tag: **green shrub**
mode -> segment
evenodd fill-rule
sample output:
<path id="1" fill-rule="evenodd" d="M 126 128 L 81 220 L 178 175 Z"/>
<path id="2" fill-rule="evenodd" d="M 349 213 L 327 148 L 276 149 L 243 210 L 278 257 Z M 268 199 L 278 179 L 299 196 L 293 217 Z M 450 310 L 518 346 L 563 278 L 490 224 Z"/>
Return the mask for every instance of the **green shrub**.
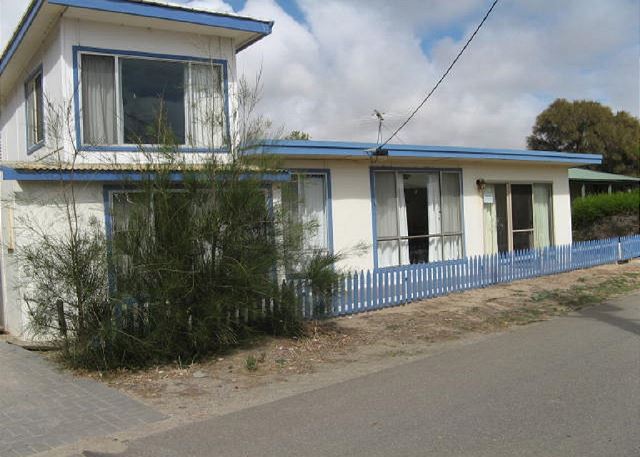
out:
<path id="1" fill-rule="evenodd" d="M 640 206 L 640 190 L 633 192 L 622 192 L 610 194 L 603 194 L 591 195 L 574 200 L 572 204 L 572 220 L 574 229 L 581 229 L 601 219 L 612 216 L 628 214 L 638 214 Z"/>
<path id="2" fill-rule="evenodd" d="M 125 183 L 110 195 L 109 237 L 97 220 L 85 221 L 78 214 L 74 181 L 60 183 L 60 196 L 43 204 L 57 204 L 60 216 L 60 234 L 50 235 L 35 222 L 23 221 L 20 225 L 30 232 L 30 244 L 21 246 L 16 257 L 24 278 L 18 286 L 30 312 L 32 334 L 60 344 L 63 360 L 70 365 L 99 370 L 142 367 L 152 364 L 193 360 L 251 341 L 257 333 L 296 335 L 303 331 L 302 312 L 294 284 L 282 280 L 295 271 L 317 296 L 328 297 L 339 272 L 333 267 L 339 257 L 305 249 L 304 238 L 316 228 L 294 212 L 300 200 L 272 205 L 270 185 L 264 178 L 280 167 L 277 159 L 245 152 L 264 136 L 266 123 L 259 118 L 253 122 L 251 113 L 258 96 L 240 83 L 238 111 L 233 114 L 238 123 L 233 136 L 225 139 L 229 154 L 217 154 L 212 143 L 210 154 L 194 157 L 181 151 L 161 109 L 149 129 L 158 147 L 147 150 L 140 144 L 139 178 Z M 65 170 L 75 165 L 60 158 L 51 163 Z M 253 357 L 246 362 L 249 370 L 256 368 L 259 361 Z M 210 120 L 217 129 L 221 123 L 213 115 Z M 175 181 L 177 170 L 181 176 L 180 182 Z"/>

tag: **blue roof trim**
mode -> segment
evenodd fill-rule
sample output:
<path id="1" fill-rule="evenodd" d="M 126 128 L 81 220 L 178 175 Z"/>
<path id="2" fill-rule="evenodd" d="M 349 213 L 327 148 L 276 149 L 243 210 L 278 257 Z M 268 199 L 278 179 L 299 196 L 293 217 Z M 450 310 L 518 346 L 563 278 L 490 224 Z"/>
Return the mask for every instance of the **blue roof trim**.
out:
<path id="1" fill-rule="evenodd" d="M 29 8 L 23 17 L 21 22 L 11 38 L 9 43 L 0 59 L 0 75 L 2 74 L 21 43 L 27 31 L 30 27 L 43 4 L 44 0 L 31 1 Z"/>
<path id="2" fill-rule="evenodd" d="M 126 14 L 188 23 L 207 26 L 224 28 L 267 35 L 272 31 L 273 21 L 263 21 L 251 18 L 228 15 L 221 13 L 203 11 L 187 10 L 176 6 L 144 3 L 125 0 L 48 0 L 49 3 L 70 7 L 81 8 Z"/>
<path id="3" fill-rule="evenodd" d="M 389 144 L 384 149 L 389 157 L 420 158 L 484 159 L 501 160 L 549 162 L 592 164 L 599 164 L 603 161 L 601 154 L 589 154 L 546 151 L 459 147 L 451 146 L 406 145 Z M 369 157 L 377 145 L 373 143 L 343 142 L 329 141 L 308 141 L 287 140 L 281 141 L 266 142 L 256 147 L 256 152 L 278 155 L 354 157 Z"/>
<path id="4" fill-rule="evenodd" d="M 123 171 L 101 170 L 92 171 L 80 170 L 70 171 L 72 170 L 27 170 L 9 167 L 10 166 L 2 166 L 1 169 L 3 173 L 2 180 L 7 181 L 62 181 L 67 182 L 71 181 L 78 182 L 138 182 L 153 176 L 153 172 L 135 171 Z M 291 172 L 282 171 L 284 172 L 264 173 L 259 174 L 262 181 L 277 182 L 288 182 L 291 178 Z M 183 179 L 183 173 L 178 171 L 170 173 L 170 180 L 174 182 L 181 182 Z"/>
<path id="5" fill-rule="evenodd" d="M 242 45 L 237 51 L 238 52 L 266 36 L 272 33 L 273 21 L 264 21 L 251 18 L 227 15 L 222 13 L 188 10 L 175 6 L 134 2 L 127 0 L 47 0 L 48 4 L 126 14 L 214 27 L 217 27 L 260 34 Z M 33 0 L 11 38 L 0 59 L 0 75 L 3 73 L 19 46 L 41 8 L 45 4 L 45 0 Z"/>

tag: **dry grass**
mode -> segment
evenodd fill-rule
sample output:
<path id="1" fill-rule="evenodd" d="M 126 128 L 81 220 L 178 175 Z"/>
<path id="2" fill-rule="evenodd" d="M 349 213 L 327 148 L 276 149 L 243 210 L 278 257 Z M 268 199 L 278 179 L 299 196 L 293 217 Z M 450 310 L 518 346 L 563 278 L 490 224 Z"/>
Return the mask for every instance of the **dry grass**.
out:
<path id="1" fill-rule="evenodd" d="M 366 363 L 403 355 L 421 354 L 433 343 L 463 338 L 474 334 L 496 332 L 510 327 L 548 319 L 587 305 L 597 304 L 610 297 L 640 289 L 640 261 L 619 265 L 609 265 L 465 292 L 359 315 L 306 323 L 306 336 L 298 338 L 260 338 L 248 346 L 204 362 L 187 365 L 169 365 L 136 372 L 126 371 L 104 374 L 83 374 L 102 379 L 111 385 L 137 397 L 168 414 L 187 414 L 192 417 L 204 416 L 216 411 L 240 392 L 248 392 L 253 388 L 295 381 L 299 376 L 336 369 L 348 369 L 353 362 Z"/>

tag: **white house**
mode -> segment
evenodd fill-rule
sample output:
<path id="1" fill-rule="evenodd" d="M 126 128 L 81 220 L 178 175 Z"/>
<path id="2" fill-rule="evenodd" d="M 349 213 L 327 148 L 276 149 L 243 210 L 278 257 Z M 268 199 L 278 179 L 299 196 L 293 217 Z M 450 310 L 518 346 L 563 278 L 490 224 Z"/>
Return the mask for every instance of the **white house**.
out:
<path id="1" fill-rule="evenodd" d="M 137 144 L 154 142 L 144 127 L 152 118 L 159 91 L 163 93 L 168 120 L 185 155 L 215 149 L 224 154 L 222 138 L 234 127 L 229 118 L 236 91 L 236 54 L 272 32 L 272 22 L 141 0 L 33 0 L 0 59 L 0 124 L 2 163 L 2 247 L 0 251 L 0 327 L 19 336 L 24 330 L 27 317 L 19 286 L 25 279 L 13 261 L 21 245 L 28 242 L 28 232 L 21 224 L 25 217 L 35 217 L 46 230 L 56 230 L 61 210 L 50 202 L 58 192 L 60 181 L 72 179 L 81 184 L 77 196 L 81 213 L 95 216 L 109 231 L 111 208 L 117 191 L 113 186 L 136 173 L 125 165 L 142 159 Z M 342 266 L 352 269 L 378 269 L 402 264 L 454 259 L 471 255 L 571 243 L 571 229 L 568 169 L 573 166 L 601 163 L 600 155 L 477 148 L 387 145 L 379 151 L 374 144 L 325 141 L 281 141 L 263 145 L 261 150 L 281 156 L 304 201 L 304 214 L 319 221 L 313 244 L 332 250 L 350 252 Z M 74 171 L 48 166 L 46 159 L 56 156 L 69 161 L 76 150 L 81 152 Z M 198 119 L 208 105 L 222 121 L 216 129 L 205 126 Z M 280 185 L 276 178 L 270 183 L 276 196 Z M 46 113 L 56 106 L 58 117 Z"/>

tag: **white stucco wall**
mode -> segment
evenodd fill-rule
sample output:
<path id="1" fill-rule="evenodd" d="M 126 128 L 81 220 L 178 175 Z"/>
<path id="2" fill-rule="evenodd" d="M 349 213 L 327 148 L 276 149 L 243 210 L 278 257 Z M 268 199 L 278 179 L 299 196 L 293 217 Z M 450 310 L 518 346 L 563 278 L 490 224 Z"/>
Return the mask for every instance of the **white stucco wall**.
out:
<path id="1" fill-rule="evenodd" d="M 35 232 L 51 235 L 68 233 L 68 228 L 62 190 L 59 183 L 51 182 L 5 182 L 3 183 L 2 228 L 2 274 L 5 329 L 15 335 L 27 337 L 28 309 L 23 299 L 29 279 L 17 263 L 18 259 L 23 247 L 41 239 Z M 79 220 L 86 223 L 93 217 L 104 227 L 103 185 L 99 183 L 79 183 L 75 186 L 76 206 Z"/>
<path id="2" fill-rule="evenodd" d="M 483 179 L 487 182 L 536 183 L 548 183 L 552 185 L 553 237 L 553 243 L 557 245 L 570 244 L 572 240 L 570 196 L 569 192 L 568 169 L 564 166 L 541 165 L 534 163 L 503 164 L 491 162 L 463 166 L 463 177 L 465 233 L 466 255 L 478 255 L 484 253 L 483 227 L 483 202 L 482 195 L 478 190 L 475 182 L 479 179 Z"/>
<path id="3" fill-rule="evenodd" d="M 553 184 L 553 232 L 555 244 L 571 243 L 570 203 L 567 171 L 565 167 L 545 164 L 493 162 L 460 163 L 428 160 L 414 161 L 393 161 L 373 163 L 363 160 L 286 160 L 282 166 L 296 170 L 328 170 L 330 175 L 331 208 L 333 223 L 332 231 L 334 251 L 347 254 L 341 266 L 349 270 L 372 269 L 373 265 L 372 212 L 370 185 L 370 166 L 435 169 L 442 168 L 461 168 L 462 174 L 465 255 L 475 255 L 484 253 L 482 223 L 482 196 L 476 185 L 476 179 L 483 179 L 488 182 L 543 182 Z M 3 230 L 2 265 L 6 329 L 18 335 L 24 331 L 26 322 L 26 307 L 21 297 L 23 292 L 20 286 L 24 279 L 14 262 L 17 253 L 23 245 L 32 242 L 34 237 L 26 221 L 49 233 L 65 229 L 64 209 L 59 206 L 60 192 L 58 183 L 27 183 L 3 182 Z M 104 225 L 104 183 L 77 184 L 76 192 L 80 217 L 87 222 L 92 216 Z M 11 239 L 15 240 L 15 252 L 9 252 L 7 242 Z M 11 216 L 9 208 L 14 208 L 12 221 L 7 220 Z"/>
<path id="4" fill-rule="evenodd" d="M 430 169 L 449 168 L 462 169 L 463 208 L 465 251 L 466 255 L 484 254 L 484 245 L 482 224 L 483 208 L 482 194 L 477 189 L 476 180 L 483 179 L 488 182 L 537 183 L 551 183 L 553 191 L 553 235 L 555 244 L 571 244 L 571 215 L 567 167 L 562 165 L 498 161 L 473 162 L 434 160 L 390 160 L 380 159 L 375 162 L 364 160 L 294 160 L 287 159 L 284 163 L 287 168 L 300 169 L 325 169 L 330 170 L 333 220 L 333 245 L 335 251 L 349 254 L 342 264 L 344 268 L 360 270 L 373 268 L 372 211 L 370 185 L 370 167 L 421 168 Z"/>
<path id="5" fill-rule="evenodd" d="M 71 109 L 69 119 L 65 119 L 61 133 L 52 138 L 52 132 L 45 121 L 45 146 L 33 154 L 27 156 L 24 81 L 41 64 L 43 68 L 43 88 L 46 100 L 53 108 L 45 108 L 45 120 L 52 110 L 66 111 L 66 107 L 74 105 L 74 87 L 73 46 L 80 46 L 119 51 L 138 52 L 225 60 L 227 64 L 228 89 L 230 104 L 236 97 L 236 62 L 234 45 L 231 38 L 140 27 L 120 25 L 113 23 L 104 23 L 73 17 L 65 13 L 51 28 L 41 47 L 35 51 L 31 60 L 22 70 L 22 76 L 15 85 L 2 96 L 3 102 L 0 108 L 0 143 L 3 160 L 14 161 L 32 160 L 46 156 L 55 151 L 61 151 L 67 159 L 72 156 L 75 139 L 75 109 Z M 78 163 L 87 162 L 111 163 L 135 162 L 143 159 L 140 152 L 126 153 L 86 152 L 77 159 Z M 232 104 L 230 112 L 234 109 Z"/>
<path id="6" fill-rule="evenodd" d="M 51 153 L 51 142 L 46 140 L 44 147 L 30 154 L 27 153 L 25 97 L 25 82 L 41 64 L 43 75 L 43 92 L 46 100 L 57 103 L 62 99 L 63 88 L 62 67 L 63 66 L 59 23 L 51 26 L 47 36 L 40 47 L 34 51 L 33 55 L 27 65 L 20 69 L 20 76 L 17 82 L 13 87 L 2 94 L 3 103 L 0 107 L 0 144 L 2 152 L 2 160 L 9 161 L 37 160 Z M 46 121 L 45 123 L 45 141 L 48 131 Z M 45 108 L 45 119 L 47 119 L 46 106 Z"/>

